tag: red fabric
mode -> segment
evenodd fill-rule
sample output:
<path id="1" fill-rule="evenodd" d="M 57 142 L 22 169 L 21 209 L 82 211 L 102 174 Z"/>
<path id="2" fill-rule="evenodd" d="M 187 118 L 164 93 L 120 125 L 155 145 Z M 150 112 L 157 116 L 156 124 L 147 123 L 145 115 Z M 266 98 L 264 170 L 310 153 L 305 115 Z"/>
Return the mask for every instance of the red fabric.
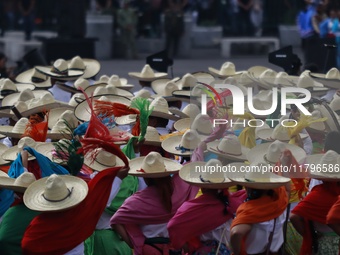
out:
<path id="1" fill-rule="evenodd" d="M 48 112 L 47 112 L 45 113 L 44 113 L 46 117 L 46 120 L 44 120 L 38 115 L 37 114 L 33 115 L 30 116 L 29 122 L 26 127 L 24 132 L 23 137 L 30 137 L 37 142 L 45 142 L 47 137 L 48 125 Z"/>
<path id="2" fill-rule="evenodd" d="M 236 218 L 232 221 L 231 230 L 235 226 L 241 224 L 253 224 L 268 221 L 276 218 L 282 214 L 285 211 L 288 204 L 288 199 L 285 187 L 281 187 L 274 190 L 275 194 L 273 197 L 267 196 L 263 196 L 257 199 L 247 201 L 239 206 L 236 213 Z"/>
<path id="3" fill-rule="evenodd" d="M 322 224 L 326 224 L 326 218 L 329 211 L 333 205 L 337 200 L 340 193 L 340 185 L 335 182 L 324 182 L 323 184 L 315 186 L 312 190 L 291 212 L 304 218 L 305 224 L 305 229 L 303 239 L 303 243 L 300 252 L 301 255 L 312 254 L 312 239 L 311 232 L 309 226 L 308 221 L 316 221 Z"/>
<path id="4" fill-rule="evenodd" d="M 338 200 L 336 202 L 332 207 L 329 212 L 327 216 L 327 224 L 339 224 L 340 222 L 340 196 L 338 196 Z"/>
<path id="5" fill-rule="evenodd" d="M 224 214 L 225 205 L 217 198 L 215 194 L 206 193 L 195 199 L 186 202 L 179 208 L 174 216 L 169 222 L 168 225 L 169 236 L 171 241 L 172 246 L 176 249 L 182 248 L 185 243 L 195 239 L 196 236 L 199 236 L 216 228 L 231 219 L 239 206 L 246 198 L 246 193 L 244 189 L 228 195 L 229 205 L 227 209 L 228 214 Z M 209 220 L 206 219 L 208 214 Z"/>
<path id="6" fill-rule="evenodd" d="M 88 183 L 89 189 L 88 194 L 84 201 L 77 206 L 66 211 L 43 213 L 34 218 L 27 229 L 22 240 L 22 244 L 23 254 L 32 255 L 42 254 L 57 255 L 63 254 L 73 249 L 92 234 L 101 215 L 105 208 L 111 189 L 112 182 L 121 167 L 113 167 L 99 173 Z M 115 154 L 119 157 L 128 165 L 127 159 L 115 144 L 107 144 L 106 150 L 111 146 L 111 153 L 117 150 Z"/>
<path id="7" fill-rule="evenodd" d="M 36 179 L 37 180 L 42 178 L 42 175 L 40 167 L 37 160 L 29 160 L 27 164 L 27 168 L 29 172 L 33 173 Z"/>

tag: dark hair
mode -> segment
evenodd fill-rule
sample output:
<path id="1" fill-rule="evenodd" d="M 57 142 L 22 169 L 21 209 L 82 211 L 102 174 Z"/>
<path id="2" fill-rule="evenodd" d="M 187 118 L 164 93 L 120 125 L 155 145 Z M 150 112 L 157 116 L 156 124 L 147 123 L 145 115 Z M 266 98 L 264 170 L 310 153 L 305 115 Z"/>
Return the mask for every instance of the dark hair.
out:
<path id="1" fill-rule="evenodd" d="M 272 190 L 265 190 L 259 189 L 247 188 L 247 197 L 246 201 L 257 199 L 265 195 L 272 197 L 274 195 L 274 191 Z"/>
<path id="2" fill-rule="evenodd" d="M 0 52 L 0 60 L 4 59 L 5 57 L 7 59 L 6 55 L 4 53 Z"/>
<path id="3" fill-rule="evenodd" d="M 149 123 L 151 123 L 153 127 L 164 127 L 164 128 L 168 125 L 169 119 L 166 119 L 159 117 L 150 116 L 149 119 Z"/>
<path id="4" fill-rule="evenodd" d="M 172 208 L 172 200 L 171 200 L 173 192 L 173 184 L 171 175 L 166 177 L 158 178 L 144 178 L 145 181 L 148 186 L 154 186 L 158 190 L 159 198 L 165 209 L 169 212 L 171 212 Z"/>
<path id="5" fill-rule="evenodd" d="M 330 131 L 326 136 L 324 146 L 324 151 L 327 152 L 328 150 L 332 150 L 340 154 L 340 133 L 337 131 Z"/>

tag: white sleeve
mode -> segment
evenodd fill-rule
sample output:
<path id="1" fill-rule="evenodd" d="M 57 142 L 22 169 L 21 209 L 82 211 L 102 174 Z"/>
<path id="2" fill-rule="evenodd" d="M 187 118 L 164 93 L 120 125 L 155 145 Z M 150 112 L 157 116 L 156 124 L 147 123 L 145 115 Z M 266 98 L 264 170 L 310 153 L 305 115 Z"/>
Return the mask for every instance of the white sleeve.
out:
<path id="1" fill-rule="evenodd" d="M 122 180 L 118 177 L 116 177 L 113 182 L 112 185 L 110 195 L 107 203 L 107 207 L 110 206 L 112 201 L 118 193 L 120 188 L 120 186 L 122 182 Z"/>

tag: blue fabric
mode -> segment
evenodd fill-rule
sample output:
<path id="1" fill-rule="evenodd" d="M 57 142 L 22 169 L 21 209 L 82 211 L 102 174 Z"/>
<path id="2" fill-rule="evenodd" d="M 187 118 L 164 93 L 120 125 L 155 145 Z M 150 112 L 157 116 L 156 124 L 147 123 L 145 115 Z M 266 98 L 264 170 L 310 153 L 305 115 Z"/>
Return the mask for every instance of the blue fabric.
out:
<path id="1" fill-rule="evenodd" d="M 329 33 L 328 28 L 328 24 L 330 20 L 328 17 L 327 19 L 323 20 L 319 25 L 320 34 L 320 38 L 326 38 L 327 34 Z"/>
<path id="2" fill-rule="evenodd" d="M 85 122 L 79 125 L 78 126 L 73 132 L 74 135 L 78 135 L 80 136 L 85 134 L 89 124 L 89 122 Z"/>
<path id="3" fill-rule="evenodd" d="M 12 190 L 4 189 L 0 189 L 0 217 L 4 216 L 3 215 L 8 209 L 14 201 L 14 192 Z"/>
<path id="4" fill-rule="evenodd" d="M 299 28 L 300 32 L 300 36 L 303 38 L 307 38 L 313 35 L 314 30 L 313 27 L 312 22 L 312 18 L 315 14 L 315 9 L 311 8 L 309 8 L 305 11 L 301 11 L 298 15 L 297 21 Z"/>

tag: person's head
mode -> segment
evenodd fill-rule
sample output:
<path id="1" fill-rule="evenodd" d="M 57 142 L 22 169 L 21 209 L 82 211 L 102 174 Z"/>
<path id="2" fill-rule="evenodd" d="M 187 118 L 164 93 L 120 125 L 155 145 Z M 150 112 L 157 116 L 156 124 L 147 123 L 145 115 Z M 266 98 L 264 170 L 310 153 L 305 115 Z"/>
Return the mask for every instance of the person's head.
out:
<path id="1" fill-rule="evenodd" d="M 145 87 L 151 87 L 151 81 L 143 81 L 139 80 L 139 84 L 140 84 L 142 88 Z"/>
<path id="2" fill-rule="evenodd" d="M 158 117 L 150 116 L 149 119 L 148 126 L 151 126 L 157 128 L 157 127 L 161 127 L 165 128 L 168 124 L 169 120 L 167 119 L 162 118 Z"/>
<path id="3" fill-rule="evenodd" d="M 300 119 L 300 115 L 301 115 L 299 110 L 295 104 L 293 105 L 292 103 L 291 107 L 291 111 L 290 118 L 291 118 L 297 121 Z"/>
<path id="4" fill-rule="evenodd" d="M 328 150 L 332 150 L 340 154 L 340 133 L 337 131 L 330 131 L 326 136 L 324 146 L 324 152 L 327 152 Z"/>
<path id="5" fill-rule="evenodd" d="M 273 196 L 274 192 L 273 190 L 267 190 L 259 189 L 247 188 L 246 186 L 247 198 L 248 200 L 252 200 L 257 199 L 261 197 L 266 195 L 269 196 Z"/>
<path id="6" fill-rule="evenodd" d="M 167 177 L 157 178 L 144 178 L 144 180 L 148 187 L 154 186 L 157 190 L 157 194 L 159 194 L 159 198 L 165 209 L 169 212 L 171 212 L 172 208 L 172 202 L 171 198 L 173 193 L 173 188 L 172 177 L 170 176 L 165 176 Z"/>

